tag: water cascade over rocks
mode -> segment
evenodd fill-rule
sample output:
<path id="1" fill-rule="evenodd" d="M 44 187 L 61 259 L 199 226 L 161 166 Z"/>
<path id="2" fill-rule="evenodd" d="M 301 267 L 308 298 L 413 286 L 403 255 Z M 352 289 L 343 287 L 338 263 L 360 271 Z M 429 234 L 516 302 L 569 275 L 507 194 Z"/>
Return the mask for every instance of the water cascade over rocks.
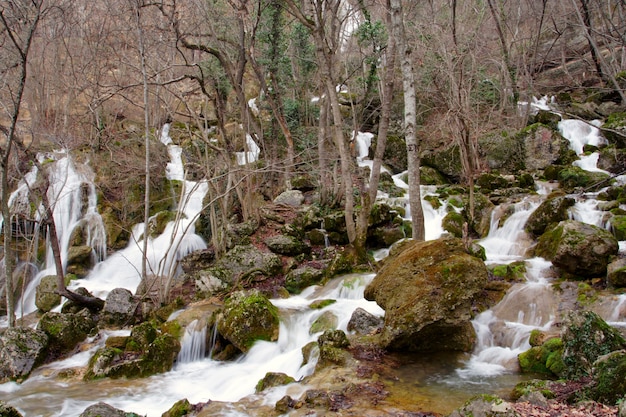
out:
<path id="1" fill-rule="evenodd" d="M 311 332 L 311 326 L 323 315 L 332 315 L 336 321 L 336 328 L 348 332 L 348 324 L 355 310 L 364 311 L 381 320 L 386 312 L 374 302 L 365 300 L 364 291 L 374 278 L 375 274 L 351 274 L 333 279 L 323 287 L 312 286 L 289 298 L 269 300 L 279 309 L 280 328 L 277 342 L 258 342 L 235 362 L 217 362 L 209 356 L 212 329 L 202 320 L 193 321 L 185 328 L 177 363 L 171 371 L 144 379 L 83 381 L 61 378 L 85 366 L 92 354 L 116 333 L 102 331 L 90 348 L 67 359 L 42 366 L 22 383 L 9 382 L 0 385 L 0 398 L 29 416 L 77 416 L 90 405 L 101 401 L 123 410 L 153 417 L 159 416 L 184 397 L 192 404 L 211 401 L 234 402 L 246 398 L 249 407 L 255 404 L 272 405 L 287 394 L 296 399 L 308 388 L 305 384 L 293 383 L 255 394 L 255 386 L 268 372 L 283 373 L 299 380 L 313 373 L 317 360 L 314 352 L 305 362 L 301 348 L 319 337 L 321 332 Z M 535 239 L 525 228 L 528 219 L 550 192 L 550 184 L 537 183 L 538 192 L 506 207 L 496 207 L 492 214 L 490 231 L 486 237 L 477 242 L 485 248 L 487 267 L 501 266 L 520 275 L 519 282 L 513 284 L 499 303 L 476 316 L 471 322 L 477 337 L 474 350 L 468 354 L 452 356 L 423 355 L 405 360 L 407 372 L 393 383 L 406 383 L 407 391 L 428 399 L 425 403 L 446 413 L 459 406 L 472 395 L 484 392 L 492 393 L 511 388 L 520 379 L 517 355 L 528 349 L 531 331 L 536 329 L 550 333 L 557 318 L 568 308 L 567 287 L 561 295 L 555 293 L 552 262 L 540 257 L 527 257 Z M 177 260 L 189 253 L 207 247 L 194 232 L 193 223 L 202 206 L 207 184 L 185 181 L 180 148 L 170 143 L 167 124 L 162 130 L 162 142 L 169 148 L 171 160 L 167 170 L 169 178 L 184 182 L 177 221 L 169 223 L 161 235 L 150 238 L 148 258 L 151 271 L 156 275 L 176 275 Z M 127 248 L 99 262 L 90 274 L 76 283 L 102 297 L 115 288 L 126 288 L 134 292 L 138 287 L 144 226 L 140 224 L 134 228 L 133 236 Z M 566 210 L 570 218 L 605 228 L 609 226 L 597 206 L 596 193 L 571 195 L 576 203 Z M 563 121 L 560 128 L 578 154 L 586 144 L 597 145 L 602 140 L 592 125 L 572 127 L 570 122 Z M 448 210 L 455 210 L 444 201 L 438 208 L 423 200 L 428 240 L 438 239 L 444 232 L 440 222 Z M 622 325 L 626 320 L 626 297 L 620 296 L 598 305 L 598 313 L 613 324 Z M 255 415 L 254 409 L 239 405 L 225 403 L 220 415 L 244 416 Z M 335 300 L 319 309 L 311 308 L 311 303 L 321 300 Z M 436 187 L 424 186 L 422 196 L 436 196 Z M 594 160 L 579 164 L 582 169 L 596 170 Z M 359 146 L 359 163 L 367 164 L 365 151 Z M 398 174 L 393 179 L 399 187 L 407 188 Z M 376 253 L 380 257 L 386 256 L 387 250 Z"/>

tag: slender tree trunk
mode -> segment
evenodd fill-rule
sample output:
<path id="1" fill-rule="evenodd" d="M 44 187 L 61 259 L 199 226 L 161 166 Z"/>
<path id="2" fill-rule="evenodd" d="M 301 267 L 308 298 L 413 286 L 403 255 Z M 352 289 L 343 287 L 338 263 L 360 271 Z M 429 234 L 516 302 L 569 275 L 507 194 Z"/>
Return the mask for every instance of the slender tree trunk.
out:
<path id="1" fill-rule="evenodd" d="M 404 101 L 404 131 L 407 150 L 409 187 L 409 200 L 412 224 L 413 239 L 420 241 L 425 240 L 424 212 L 421 202 L 420 177 L 420 151 L 416 136 L 417 117 L 416 112 L 416 99 L 413 69 L 411 57 L 411 50 L 406 41 L 401 0 L 390 0 L 393 33 L 398 43 L 398 48 L 401 58 L 400 62 L 403 81 Z"/>

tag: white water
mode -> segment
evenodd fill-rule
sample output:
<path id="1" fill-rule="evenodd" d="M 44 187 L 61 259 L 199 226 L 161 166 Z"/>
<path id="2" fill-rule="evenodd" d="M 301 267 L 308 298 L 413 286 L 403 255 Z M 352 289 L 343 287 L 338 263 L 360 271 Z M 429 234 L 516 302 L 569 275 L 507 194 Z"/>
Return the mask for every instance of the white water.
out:
<path id="1" fill-rule="evenodd" d="M 173 144 L 169 134 L 169 125 L 165 124 L 162 130 L 161 142 L 167 146 L 171 161 L 166 166 L 167 179 L 181 181 L 183 185 L 182 196 L 178 205 L 177 218 L 167 224 L 163 232 L 155 238 L 149 237 L 147 259 L 148 273 L 155 276 L 164 277 L 176 276 L 179 272 L 177 261 L 192 252 L 207 248 L 201 237 L 195 234 L 195 228 L 194 224 L 202 208 L 202 201 L 208 189 L 206 182 L 186 181 L 184 171 L 180 147 Z M 98 297 L 104 298 L 113 288 L 125 288 L 134 293 L 140 283 L 143 254 L 144 223 L 135 226 L 128 246 L 97 265 L 85 279 L 75 281 L 72 287 L 84 287 Z"/>

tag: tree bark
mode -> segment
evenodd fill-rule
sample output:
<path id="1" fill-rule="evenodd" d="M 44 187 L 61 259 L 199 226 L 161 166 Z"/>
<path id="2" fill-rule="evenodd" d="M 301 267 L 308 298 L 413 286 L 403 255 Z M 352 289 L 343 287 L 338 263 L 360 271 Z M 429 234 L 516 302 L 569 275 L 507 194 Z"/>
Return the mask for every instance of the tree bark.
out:
<path id="1" fill-rule="evenodd" d="M 403 10 L 401 0 L 390 0 L 393 33 L 398 43 L 398 49 L 401 55 L 400 61 L 403 82 L 404 100 L 404 132 L 407 149 L 409 187 L 409 200 L 412 223 L 413 240 L 421 241 L 425 240 L 424 214 L 421 202 L 420 177 L 420 148 L 416 136 L 417 119 L 416 114 L 416 96 L 415 92 L 413 68 L 411 57 L 411 48 L 407 45 L 404 26 Z"/>

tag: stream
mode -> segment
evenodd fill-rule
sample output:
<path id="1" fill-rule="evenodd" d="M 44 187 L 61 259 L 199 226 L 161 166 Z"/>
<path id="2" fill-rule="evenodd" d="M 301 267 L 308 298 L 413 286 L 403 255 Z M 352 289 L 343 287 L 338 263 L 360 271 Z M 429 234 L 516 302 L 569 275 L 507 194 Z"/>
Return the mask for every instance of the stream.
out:
<path id="1" fill-rule="evenodd" d="M 235 402 L 245 398 L 259 397 L 259 401 L 271 405 L 287 393 L 295 398 L 310 387 L 296 383 L 254 394 L 256 384 L 268 372 L 282 372 L 299 380 L 313 373 L 315 360 L 303 366 L 302 347 L 319 337 L 319 333 L 309 334 L 310 325 L 324 312 L 331 311 L 338 317 L 338 328 L 347 332 L 347 324 L 354 310 L 360 307 L 377 316 L 383 316 L 384 312 L 378 305 L 363 298 L 364 287 L 373 279 L 374 274 L 351 274 L 335 278 L 324 287 L 314 286 L 286 299 L 270 300 L 280 310 L 281 322 L 278 342 L 257 342 L 248 353 L 231 362 L 220 362 L 204 356 L 206 335 L 213 330 L 195 321 L 189 325 L 182 340 L 182 350 L 174 369 L 161 375 L 135 380 L 106 379 L 86 382 L 76 377 L 87 364 L 90 357 L 111 335 L 128 335 L 128 331 L 102 331 L 85 344 L 85 350 L 69 358 L 37 368 L 23 383 L 10 382 L 0 385 L 0 399 L 29 417 L 77 416 L 92 403 L 103 401 L 117 408 L 151 417 L 158 417 L 180 399 L 187 398 L 191 404 L 209 401 Z M 526 263 L 525 282 L 513 285 L 502 300 L 491 309 L 481 313 L 472 322 L 479 338 L 475 350 L 470 354 L 394 355 L 400 365 L 393 377 L 386 382 L 394 385 L 393 396 L 403 396 L 426 411 L 448 414 L 475 394 L 490 393 L 506 397 L 515 384 L 530 377 L 518 373 L 517 355 L 530 347 L 528 340 L 532 329 L 550 330 L 557 314 L 559 299 L 554 293 L 549 271 L 550 263 L 542 258 L 526 258 L 525 254 L 533 242 L 523 230 L 524 223 L 549 192 L 551 185 L 538 183 L 538 193 L 512 205 L 494 209 L 489 236 L 477 242 L 485 248 L 488 264 L 507 264 L 518 260 Z M 207 184 L 184 181 L 184 194 L 179 208 L 187 218 L 170 223 L 162 234 L 149 242 L 149 268 L 159 274 L 174 274 L 177 260 L 194 251 L 206 247 L 201 238 L 195 234 L 192 220 L 200 209 Z M 101 298 L 114 288 L 123 287 L 134 291 L 139 283 L 143 225 L 137 225 L 129 247 L 106 258 L 97 254 L 99 262 L 90 274 L 72 285 L 85 287 Z M 74 207 L 77 196 L 59 200 L 56 209 L 68 219 L 61 225 L 71 230 L 72 224 L 86 220 L 76 212 L 89 216 L 94 225 L 94 242 L 101 241 L 98 217 L 89 207 Z M 605 227 L 594 194 L 576 196 L 577 202 L 569 211 L 572 218 Z M 625 325 L 626 296 L 616 296 L 604 303 L 599 314 L 615 325 Z M 437 239 L 443 232 L 441 221 L 446 212 L 445 204 L 436 210 L 424 200 L 427 239 Z M 590 126 L 571 126 L 569 122 L 563 129 L 571 138 L 573 149 L 583 148 L 578 144 L 601 140 Z M 168 167 L 168 175 L 173 179 L 184 180 L 179 148 L 172 144 L 165 128 L 161 141 L 168 147 L 172 161 Z M 74 168 L 68 155 L 57 160 L 58 170 L 72 180 L 63 183 L 91 183 L 89 177 Z M 18 312 L 26 314 L 35 311 L 32 288 L 26 294 Z M 334 299 L 335 303 L 318 310 L 308 308 L 313 300 Z M 77 195 L 82 186 L 55 192 L 68 196 Z M 423 186 L 422 196 L 435 194 L 435 187 Z M 253 415 L 234 410 L 228 415 L 239 416 Z M 593 170 L 596 163 L 585 161 L 586 167 Z M 387 252 L 382 249 L 375 255 L 381 259 Z M 396 184 L 406 187 L 397 175 Z M 500 221 L 508 211 L 507 221 Z"/>

